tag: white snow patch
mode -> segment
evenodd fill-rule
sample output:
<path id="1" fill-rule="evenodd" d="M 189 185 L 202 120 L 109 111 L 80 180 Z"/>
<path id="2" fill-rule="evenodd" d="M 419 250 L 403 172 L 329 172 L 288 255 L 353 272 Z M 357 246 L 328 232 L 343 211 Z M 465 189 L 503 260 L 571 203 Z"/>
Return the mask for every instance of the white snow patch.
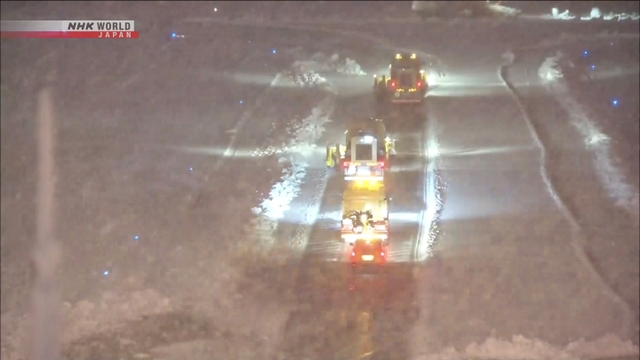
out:
<path id="1" fill-rule="evenodd" d="M 488 4 L 488 9 L 494 13 L 499 15 L 506 16 L 516 16 L 520 14 L 521 10 L 505 6 L 498 3 L 494 4 Z"/>
<path id="2" fill-rule="evenodd" d="M 302 87 L 319 85 L 327 82 L 327 80 L 316 72 L 314 71 L 306 71 L 302 72 L 297 69 L 291 69 L 282 72 L 278 74 L 274 80 L 271 85 L 276 86 L 284 84 L 291 84 Z"/>
<path id="3" fill-rule="evenodd" d="M 292 162 L 283 156 L 282 162 L 289 162 L 291 166 L 283 169 L 283 174 L 279 181 L 272 188 L 267 199 L 263 200 L 259 207 L 253 208 L 255 214 L 263 215 L 272 220 L 278 220 L 284 218 L 284 213 L 290 209 L 290 203 L 300 192 L 300 186 L 306 174 L 306 164 Z"/>
<path id="4" fill-rule="evenodd" d="M 464 351 L 459 352 L 452 348 L 448 348 L 441 353 L 419 356 L 414 360 L 467 360 L 472 359 L 481 360 L 583 360 L 601 358 L 610 358 L 626 356 L 635 356 L 639 355 L 639 349 L 630 341 L 623 341 L 613 335 L 606 335 L 599 339 L 592 342 L 588 342 L 582 339 L 568 344 L 564 349 L 537 339 L 528 339 L 517 334 L 510 341 L 493 338 L 489 338 L 480 344 L 474 342 L 468 345 Z"/>
<path id="5" fill-rule="evenodd" d="M 414 256 L 415 260 L 420 262 L 424 261 L 432 255 L 432 250 L 439 232 L 438 223 L 443 206 L 442 191 L 444 186 L 438 170 L 440 167 L 440 153 L 439 142 L 435 134 L 437 133 L 435 127 L 434 122 L 429 122 L 427 132 L 429 134 L 426 144 L 422 144 L 424 152 L 428 159 L 424 169 L 425 174 L 423 188 L 423 200 L 426 205 L 426 209 L 420 212 L 419 235 L 418 243 L 415 249 Z"/>
<path id="6" fill-rule="evenodd" d="M 570 13 L 569 10 L 566 10 L 561 13 L 559 12 L 558 8 L 552 8 L 552 12 L 551 17 L 552 19 L 561 20 L 572 20 L 576 18 L 576 16 Z"/>
<path id="7" fill-rule="evenodd" d="M 563 78 L 563 74 L 559 62 L 562 56 L 562 52 L 557 51 L 555 55 L 550 57 L 547 57 L 541 65 L 538 70 L 538 75 L 543 82 L 546 83 L 552 82 L 557 80 Z"/>
<path id="8" fill-rule="evenodd" d="M 316 53 L 308 60 L 302 60 L 294 62 L 290 68 L 278 74 L 272 83 L 272 86 L 281 86 L 292 85 L 304 87 L 326 84 L 327 80 L 319 73 L 338 73 L 352 75 L 367 75 L 355 60 L 348 58 L 341 60 L 338 54 L 334 54 L 329 57 L 322 53 Z"/>
<path id="9" fill-rule="evenodd" d="M 587 16 L 581 17 L 581 20 L 585 20 L 598 19 L 602 17 L 602 15 L 600 9 L 596 7 L 593 7 L 591 11 L 589 15 L 590 16 Z"/>
<path id="10" fill-rule="evenodd" d="M 330 73 L 339 73 L 351 75 L 366 75 L 359 64 L 355 60 L 348 58 L 341 60 L 339 55 L 335 53 L 330 56 L 328 56 L 320 51 L 312 56 L 310 60 L 304 61 L 298 61 L 292 65 L 294 68 L 298 68 L 302 71 L 312 71 Z"/>
<path id="11" fill-rule="evenodd" d="M 640 203 L 640 197 L 638 191 L 626 181 L 624 174 L 616 165 L 617 161 L 612 153 L 610 146 L 610 138 L 602 132 L 596 122 L 589 116 L 587 111 L 571 95 L 568 87 L 564 81 L 559 81 L 563 78 L 561 68 L 562 54 L 559 50 L 555 56 L 547 57 L 539 69 L 538 74 L 544 82 L 552 86 L 547 86 L 548 91 L 554 93 L 558 102 L 568 113 L 572 124 L 580 133 L 583 137 L 587 148 L 593 151 L 595 155 L 594 161 L 601 182 L 609 194 L 615 201 L 616 205 L 624 208 L 632 214 L 637 214 Z M 569 61 L 566 66 L 573 66 Z"/>
<path id="12" fill-rule="evenodd" d="M 581 16 L 578 18 L 583 21 L 587 21 L 597 19 L 602 19 L 606 21 L 619 21 L 630 20 L 637 21 L 640 17 L 638 13 L 615 13 L 611 12 L 603 14 L 602 13 L 599 8 L 595 7 L 590 11 L 589 15 Z M 551 11 L 551 14 L 546 14 L 539 17 L 548 20 L 573 20 L 579 17 L 576 14 L 572 13 L 568 10 L 561 11 L 559 9 L 554 7 Z"/>

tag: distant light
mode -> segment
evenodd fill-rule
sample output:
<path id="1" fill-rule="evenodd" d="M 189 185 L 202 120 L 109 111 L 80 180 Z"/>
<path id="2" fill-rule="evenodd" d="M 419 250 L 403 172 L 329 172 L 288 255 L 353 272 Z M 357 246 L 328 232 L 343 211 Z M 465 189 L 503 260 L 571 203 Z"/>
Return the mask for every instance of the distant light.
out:
<path id="1" fill-rule="evenodd" d="M 584 57 L 588 56 L 588 51 L 586 50 L 583 51 L 583 55 Z"/>
<path id="2" fill-rule="evenodd" d="M 139 238 L 138 234 L 137 236 L 136 234 L 133 238 L 135 238 L 133 239 L 137 241 Z"/>
<path id="3" fill-rule="evenodd" d="M 612 42 L 611 41 L 610 46 L 613 46 L 615 44 Z"/>
<path id="4" fill-rule="evenodd" d="M 190 167 L 189 170 L 191 173 L 193 171 L 193 167 Z"/>
<path id="5" fill-rule="evenodd" d="M 214 8 L 214 12 L 217 12 L 218 11 L 217 8 Z"/>
<path id="6" fill-rule="evenodd" d="M 276 54 L 276 49 L 272 49 L 272 54 Z"/>
<path id="7" fill-rule="evenodd" d="M 590 66 L 593 71 L 595 69 L 595 65 L 592 65 Z"/>
<path id="8" fill-rule="evenodd" d="M 612 105 L 615 107 L 617 107 L 619 102 L 618 101 L 617 99 L 613 99 L 612 101 Z"/>
<path id="9" fill-rule="evenodd" d="M 239 103 L 242 104 L 243 104 L 243 100 L 240 100 Z"/>
<path id="10" fill-rule="evenodd" d="M 172 35 L 172 38 L 175 38 L 177 36 L 176 33 L 172 33 L 171 37 Z"/>
<path id="11" fill-rule="evenodd" d="M 106 269 L 103 273 L 103 276 L 108 276 L 109 275 L 109 271 L 107 270 Z"/>

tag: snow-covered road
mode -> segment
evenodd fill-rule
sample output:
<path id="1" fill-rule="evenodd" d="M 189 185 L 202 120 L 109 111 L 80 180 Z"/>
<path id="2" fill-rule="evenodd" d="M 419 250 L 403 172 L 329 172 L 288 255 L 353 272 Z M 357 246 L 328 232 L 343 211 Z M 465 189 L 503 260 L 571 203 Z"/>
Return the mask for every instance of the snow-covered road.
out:
<path id="1" fill-rule="evenodd" d="M 389 359 L 410 360 L 475 358 L 590 359 L 599 356 L 637 354 L 637 346 L 620 341 L 637 338 L 637 287 L 621 291 L 621 284 L 639 282 L 633 260 L 615 263 L 621 247 L 598 246 L 604 261 L 595 266 L 584 244 L 615 236 L 621 245 L 637 243 L 637 224 L 619 216 L 606 234 L 584 224 L 597 218 L 603 227 L 615 201 L 598 194 L 582 200 L 582 194 L 603 193 L 597 168 L 565 166 L 564 159 L 588 162 L 589 154 L 579 130 L 569 124 L 550 124 L 545 119 L 566 117 L 566 109 L 541 89 L 515 97 L 508 84 L 519 90 L 529 69 L 539 67 L 540 55 L 500 71 L 505 51 L 532 47 L 562 31 L 597 35 L 606 25 L 560 25 L 556 30 L 546 24 L 473 23 L 443 24 L 437 33 L 418 24 L 380 26 L 340 24 L 294 27 L 184 23 L 171 29 L 185 38 L 159 37 L 108 45 L 72 41 L 60 47 L 44 44 L 35 50 L 2 40 L 2 358 L 19 359 L 23 350 L 26 299 L 33 181 L 30 109 L 25 100 L 45 77 L 56 84 L 58 104 L 59 237 L 65 250 L 62 277 L 65 355 L 76 360 L 108 354 L 114 357 L 160 359 Z M 392 233 L 387 270 L 383 276 L 353 277 L 344 261 L 350 248 L 337 241 L 341 184 L 323 168 L 324 144 L 341 140 L 345 123 L 356 117 L 375 116 L 370 75 L 385 69 L 396 46 L 431 56 L 447 74 L 430 93 L 424 112 L 405 109 L 384 114 L 397 142 L 398 159 L 390 183 Z M 41 58 L 29 77 L 22 65 Z M 592 204 L 582 217 L 572 210 Z M 91 52 L 93 61 L 79 61 Z M 5 58 L 9 52 L 25 57 Z M 558 131 L 567 137 L 552 139 Z"/>

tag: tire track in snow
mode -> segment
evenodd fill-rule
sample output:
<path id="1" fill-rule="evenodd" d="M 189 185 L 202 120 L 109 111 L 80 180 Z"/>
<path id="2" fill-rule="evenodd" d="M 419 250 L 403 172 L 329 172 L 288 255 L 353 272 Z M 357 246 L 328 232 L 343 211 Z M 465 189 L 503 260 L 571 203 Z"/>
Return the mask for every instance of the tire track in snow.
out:
<path id="1" fill-rule="evenodd" d="M 507 80 L 506 73 L 507 69 L 513 64 L 513 53 L 509 52 L 507 63 L 499 66 L 497 74 L 508 90 L 514 100 L 520 111 L 523 119 L 534 141 L 540 150 L 540 173 L 548 193 L 571 227 L 572 233 L 572 238 L 570 244 L 576 256 L 585 269 L 596 283 L 603 291 L 608 298 L 616 304 L 624 311 L 626 323 L 623 329 L 625 334 L 630 334 L 634 326 L 634 312 L 626 302 L 607 284 L 589 259 L 583 246 L 583 236 L 582 229 L 579 224 L 574 215 L 568 208 L 557 192 L 548 174 L 546 162 L 547 162 L 547 156 L 545 147 L 527 112 L 520 95 L 516 88 Z"/>

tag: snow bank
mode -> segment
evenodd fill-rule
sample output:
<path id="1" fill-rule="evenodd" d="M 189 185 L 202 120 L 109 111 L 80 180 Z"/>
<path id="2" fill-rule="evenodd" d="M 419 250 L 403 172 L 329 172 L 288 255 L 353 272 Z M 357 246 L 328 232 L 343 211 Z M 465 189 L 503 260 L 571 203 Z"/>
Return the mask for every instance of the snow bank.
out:
<path id="1" fill-rule="evenodd" d="M 304 179 L 308 165 L 299 155 L 305 155 L 316 148 L 316 143 L 324 132 L 326 123 L 329 122 L 330 104 L 324 102 L 312 109 L 311 114 L 299 123 L 293 123 L 286 131 L 291 137 L 288 144 L 277 150 L 272 149 L 268 152 L 279 154 L 279 162 L 285 166 L 282 177 L 273 187 L 268 197 L 257 207 L 253 209 L 254 214 L 261 215 L 272 220 L 278 220 L 284 218 L 284 212 L 288 211 L 290 203 L 300 193 L 300 185 Z"/>
<path id="2" fill-rule="evenodd" d="M 558 8 L 552 8 L 552 13 L 550 17 L 551 19 L 560 20 L 571 20 L 575 19 L 576 15 L 570 14 L 569 10 L 566 10 L 560 13 Z"/>
<path id="3" fill-rule="evenodd" d="M 488 4 L 487 6 L 488 10 L 495 14 L 495 15 L 499 15 L 509 17 L 517 16 L 521 14 L 521 10 L 505 6 L 498 3 L 494 4 Z"/>
<path id="4" fill-rule="evenodd" d="M 300 86 L 313 86 L 327 83 L 327 80 L 319 73 L 337 73 L 349 75 L 366 75 L 359 64 L 354 59 L 346 58 L 341 60 L 339 54 L 334 54 L 328 57 L 324 54 L 320 52 L 315 54 L 308 60 L 295 61 L 290 68 L 278 74 L 271 85 L 279 84 L 281 85 L 286 84 Z"/>
<path id="5" fill-rule="evenodd" d="M 587 110 L 571 96 L 568 86 L 564 81 L 561 66 L 575 67 L 570 61 L 563 61 L 563 54 L 558 50 L 555 56 L 546 58 L 538 70 L 538 74 L 543 82 L 547 84 L 547 89 L 555 94 L 558 102 L 568 113 L 572 124 L 580 133 L 583 137 L 586 147 L 595 153 L 594 160 L 600 181 L 610 196 L 615 201 L 616 205 L 622 207 L 632 214 L 636 214 L 640 203 L 638 190 L 631 186 L 625 178 L 624 173 L 618 168 L 616 159 L 611 149 L 609 136 L 603 133 L 597 121 L 590 117 Z"/>
<path id="6" fill-rule="evenodd" d="M 293 163 L 285 156 L 280 158 L 280 163 L 288 162 L 291 167 L 283 168 L 283 174 L 279 181 L 272 188 L 269 194 L 268 198 L 264 199 L 260 205 L 252 209 L 253 213 L 257 215 L 263 215 L 271 220 L 278 220 L 284 218 L 284 213 L 290 209 L 290 204 L 293 199 L 299 195 L 300 191 L 300 186 L 306 174 L 305 168 L 305 164 L 299 163 Z"/>
<path id="7" fill-rule="evenodd" d="M 599 19 L 610 21 L 637 20 L 640 18 L 638 13 L 630 13 L 632 14 L 624 13 L 616 13 L 610 12 L 603 15 L 599 8 L 593 7 L 589 15 L 580 17 L 581 21 Z"/>
<path id="8" fill-rule="evenodd" d="M 276 84 L 291 84 L 302 87 L 319 85 L 327 82 L 327 80 L 316 72 L 314 71 L 300 71 L 297 69 L 290 69 L 282 72 L 278 74 L 274 80 L 271 85 L 273 86 Z"/>
<path id="9" fill-rule="evenodd" d="M 621 21 L 628 20 L 637 21 L 640 17 L 639 13 L 615 13 L 611 12 L 603 14 L 602 13 L 599 8 L 595 7 L 590 11 L 589 15 L 581 16 L 578 18 L 583 21 L 595 20 L 616 21 Z M 557 8 L 552 8 L 551 13 L 546 15 L 541 16 L 541 18 L 549 20 L 573 20 L 579 17 L 576 14 L 572 13 L 568 10 L 561 11 Z"/>
<path id="10" fill-rule="evenodd" d="M 256 216 L 251 225 L 258 237 L 257 241 L 261 245 L 272 246 L 275 240 L 274 235 L 278 220 L 283 219 L 285 214 L 290 208 L 290 204 L 300 193 L 300 188 L 305 178 L 308 165 L 303 156 L 316 149 L 317 142 L 324 132 L 326 123 L 330 121 L 329 117 L 333 109 L 335 99 L 333 94 L 329 94 L 319 105 L 312 109 L 311 114 L 300 122 L 290 125 L 285 132 L 291 136 L 288 143 L 279 148 L 270 147 L 267 151 L 256 151 L 251 155 L 258 156 L 268 154 L 279 154 L 278 162 L 284 166 L 282 178 L 274 184 L 267 198 L 262 201 L 260 205 L 252 209 Z"/>
<path id="11" fill-rule="evenodd" d="M 286 133 L 290 135 L 290 139 L 286 143 L 271 145 L 264 149 L 258 149 L 251 152 L 254 157 L 278 155 L 280 164 L 284 166 L 282 177 L 273 187 L 268 197 L 258 206 L 252 209 L 253 213 L 258 215 L 257 224 L 260 229 L 270 232 L 274 230 L 276 225 L 272 222 L 283 218 L 285 212 L 289 210 L 290 203 L 300 193 L 300 185 L 305 178 L 308 165 L 301 157 L 308 154 L 316 148 L 316 143 L 324 133 L 325 125 L 329 121 L 329 116 L 333 108 L 333 94 L 331 93 L 317 106 L 312 109 L 311 114 L 300 122 L 295 122 L 286 129 Z M 320 52 L 315 54 L 308 60 L 295 61 L 289 69 L 277 75 L 271 85 L 279 86 L 283 83 L 291 83 L 301 86 L 312 86 L 320 84 L 326 84 L 327 80 L 318 74 L 332 72 L 353 75 L 366 75 L 357 62 L 348 58 L 341 60 L 339 54 L 328 56 Z"/>
<path id="12" fill-rule="evenodd" d="M 564 348 L 558 347 L 537 339 L 529 339 L 519 335 L 512 337 L 511 341 L 489 338 L 480 344 L 474 342 L 466 347 L 464 351 L 459 352 L 451 347 L 438 354 L 426 355 L 416 358 L 416 360 L 467 360 L 472 359 L 481 360 L 583 360 L 601 358 L 610 358 L 628 356 L 636 356 L 640 353 L 638 347 L 633 345 L 631 341 L 624 342 L 613 335 L 607 335 L 593 342 L 588 342 L 582 339 L 571 343 Z"/>
<path id="13" fill-rule="evenodd" d="M 557 80 L 563 78 L 563 74 L 559 62 L 562 56 L 561 52 L 558 50 L 554 56 L 547 57 L 541 65 L 538 70 L 538 75 L 543 82 L 546 83 L 552 82 Z"/>

